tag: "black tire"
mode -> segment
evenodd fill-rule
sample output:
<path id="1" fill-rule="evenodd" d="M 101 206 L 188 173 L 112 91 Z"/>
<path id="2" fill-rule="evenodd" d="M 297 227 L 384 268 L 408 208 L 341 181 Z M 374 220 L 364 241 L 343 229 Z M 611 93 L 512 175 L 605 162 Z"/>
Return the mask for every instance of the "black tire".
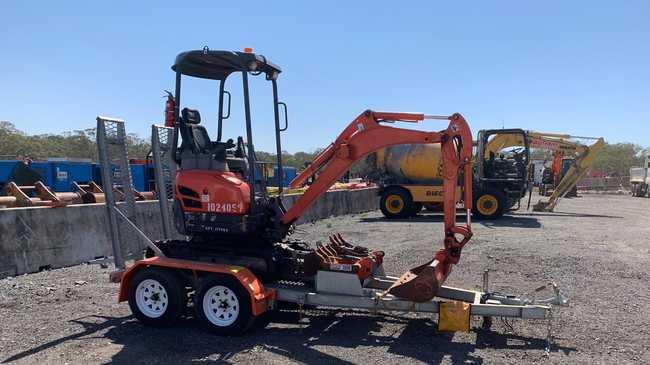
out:
<path id="1" fill-rule="evenodd" d="M 493 189 L 488 189 L 484 191 L 480 191 L 474 196 L 473 213 L 474 217 L 478 219 L 492 220 L 500 218 L 506 211 L 508 203 L 504 195 L 501 191 Z"/>
<path id="2" fill-rule="evenodd" d="M 187 303 L 187 293 L 181 279 L 172 271 L 168 269 L 152 268 L 145 268 L 136 273 L 130 283 L 128 301 L 131 311 L 139 321 L 146 325 L 157 327 L 165 327 L 174 323 L 185 310 Z"/>
<path id="3" fill-rule="evenodd" d="M 430 212 L 443 212 L 444 209 L 443 204 L 442 202 L 434 202 L 432 203 L 425 203 L 424 206 L 425 209 Z"/>
<path id="4" fill-rule="evenodd" d="M 422 211 L 423 207 L 423 203 L 419 202 L 414 202 L 412 205 L 411 216 L 416 216 Z"/>
<path id="5" fill-rule="evenodd" d="M 413 203 L 411 195 L 405 188 L 393 187 L 384 190 L 380 200 L 380 210 L 386 218 L 392 219 L 407 218 L 412 215 L 413 207 Z"/>
<path id="6" fill-rule="evenodd" d="M 252 313 L 251 301 L 249 292 L 245 289 L 237 279 L 229 275 L 217 274 L 213 274 L 203 278 L 194 297 L 194 305 L 196 317 L 200 320 L 202 326 L 212 333 L 224 336 L 236 336 L 245 333 L 251 326 L 254 322 L 256 318 Z M 219 308 L 209 308 L 204 305 L 210 301 Z M 225 301 L 221 304 L 215 303 L 218 300 Z M 211 315 L 205 314 L 210 311 L 214 313 Z M 224 310 L 220 315 L 218 310 Z"/>

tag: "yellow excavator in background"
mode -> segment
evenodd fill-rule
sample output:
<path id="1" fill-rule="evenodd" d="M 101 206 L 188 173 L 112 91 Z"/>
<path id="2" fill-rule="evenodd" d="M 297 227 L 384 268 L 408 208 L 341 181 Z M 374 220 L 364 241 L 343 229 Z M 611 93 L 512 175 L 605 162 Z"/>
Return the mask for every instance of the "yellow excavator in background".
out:
<path id="1" fill-rule="evenodd" d="M 557 177 L 557 183 L 552 183 L 553 187 L 548 201 L 540 201 L 532 207 L 534 211 L 552 211 L 559 200 L 575 188 L 579 180 L 585 176 L 605 144 L 604 138 L 575 136 L 564 134 L 528 131 L 525 135 L 517 134 L 499 134 L 489 141 L 486 147 L 486 152 L 497 154 L 504 150 L 514 146 L 528 145 L 532 149 L 542 149 L 554 152 L 556 162 L 551 170 L 553 175 Z M 588 146 L 575 140 L 592 140 L 596 142 Z M 545 195 L 550 189 L 546 186 L 540 186 L 540 194 Z M 533 170 L 532 165 L 529 171 L 532 177 Z M 522 140 L 522 135 L 527 139 L 527 143 Z"/>
<path id="2" fill-rule="evenodd" d="M 597 138 L 591 137 L 573 137 L 567 136 L 556 137 L 557 141 L 550 141 L 558 143 L 558 149 L 556 149 L 556 154 L 562 155 L 559 172 L 555 171 L 559 178 L 559 183 L 555 184 L 554 188 L 547 202 L 540 200 L 532 209 L 538 211 L 552 211 L 560 198 L 565 196 L 572 191 L 576 189 L 578 182 L 586 175 L 605 145 L 605 140 L 601 137 Z M 573 142 L 567 139 L 572 138 L 588 139 L 596 141 L 588 146 L 577 142 Z"/>
<path id="3" fill-rule="evenodd" d="M 492 129 L 479 131 L 475 145 L 473 177 L 473 215 L 479 219 L 497 219 L 510 210 L 518 209 L 522 198 L 529 193 L 528 206 L 529 208 L 533 184 L 534 167 L 530 160 L 530 149 L 541 149 L 551 151 L 563 157 L 570 166 L 554 186 L 554 191 L 547 202 L 540 201 L 534 206 L 535 210 L 552 211 L 559 198 L 563 197 L 576 186 L 577 182 L 585 175 L 604 145 L 603 138 L 577 137 L 565 134 L 538 132 L 514 128 L 512 129 Z M 424 206 L 429 210 L 442 211 L 440 148 L 437 144 L 423 145 L 401 145 L 383 149 L 369 156 L 360 173 L 379 185 L 380 209 L 386 218 L 404 218 L 417 214 Z M 587 139 L 596 141 L 591 147 L 577 141 Z"/>

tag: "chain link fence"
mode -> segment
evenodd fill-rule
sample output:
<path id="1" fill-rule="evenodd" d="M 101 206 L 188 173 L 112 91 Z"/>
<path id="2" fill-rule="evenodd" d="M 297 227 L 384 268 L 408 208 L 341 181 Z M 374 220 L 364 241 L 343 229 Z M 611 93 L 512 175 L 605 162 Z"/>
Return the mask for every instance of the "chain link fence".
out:
<path id="1" fill-rule="evenodd" d="M 578 190 L 585 191 L 594 191 L 598 192 L 615 191 L 630 191 L 630 176 L 623 176 L 621 177 L 590 177 L 581 179 L 577 185 Z"/>

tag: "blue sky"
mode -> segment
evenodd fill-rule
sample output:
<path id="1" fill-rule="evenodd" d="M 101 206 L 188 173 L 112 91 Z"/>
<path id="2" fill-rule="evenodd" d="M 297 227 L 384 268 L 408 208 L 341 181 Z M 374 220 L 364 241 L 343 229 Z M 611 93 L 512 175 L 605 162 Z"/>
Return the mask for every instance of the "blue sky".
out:
<path id="1" fill-rule="evenodd" d="M 7 1 L 0 4 L 0 120 L 8 120 L 29 134 L 52 133 L 93 127 L 96 115 L 118 116 L 127 120 L 127 130 L 148 138 L 151 122 L 162 122 L 163 89 L 173 89 L 174 73 L 169 69 L 177 52 L 202 48 L 238 50 L 250 46 L 284 68 L 279 81 L 280 97 L 289 104 L 290 128 L 284 135 L 284 148 L 292 152 L 325 146 L 362 110 L 418 111 L 433 114 L 464 113 L 474 132 L 484 128 L 511 127 L 605 137 L 610 142 L 628 141 L 650 147 L 650 1 L 568 1 L 422 2 L 370 1 L 308 2 L 300 1 L 264 2 L 62 1 Z M 262 80 L 255 83 L 253 115 L 257 149 L 273 151 L 270 86 Z M 204 122 L 213 134 L 216 111 L 216 86 L 207 81 L 185 83 L 184 102 L 202 111 Z M 228 85 L 233 93 L 233 117 L 228 121 L 227 136 L 242 135 L 240 85 L 234 80 Z M 442 129 L 440 122 L 428 122 L 423 128 Z"/>

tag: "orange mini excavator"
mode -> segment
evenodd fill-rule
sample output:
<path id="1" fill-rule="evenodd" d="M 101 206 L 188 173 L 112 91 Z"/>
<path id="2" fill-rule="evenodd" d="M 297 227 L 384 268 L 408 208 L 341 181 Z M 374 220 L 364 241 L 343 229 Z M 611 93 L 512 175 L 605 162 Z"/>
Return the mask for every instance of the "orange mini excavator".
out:
<path id="1" fill-rule="evenodd" d="M 354 163 L 374 151 L 391 145 L 441 143 L 443 154 L 444 200 L 444 247 L 435 254 L 432 260 L 402 275 L 387 292 L 398 297 L 420 302 L 432 299 L 454 265 L 458 262 L 463 247 L 471 237 L 470 222 L 472 172 L 471 167 L 472 139 L 469 126 L 461 115 L 435 116 L 416 113 L 364 111 L 347 126 L 334 142 L 319 154 L 310 165 L 290 184 L 295 187 L 314 177 L 313 182 L 288 210 L 282 202 L 282 162 L 281 133 L 288 128 L 287 106 L 278 100 L 277 78 L 282 70 L 265 57 L 248 50 L 240 52 L 210 50 L 206 49 L 179 53 L 172 68 L 176 73 L 175 95 L 165 114 L 174 128 L 174 145 L 178 147 L 178 137 L 182 145 L 171 153 L 179 167 L 176 177 L 174 219 L 177 229 L 190 239 L 155 242 L 156 250 L 149 249 L 147 257 L 123 274 L 121 297 L 124 301 L 131 287 L 137 300 L 139 284 L 128 285 L 138 266 L 183 269 L 190 283 L 201 280 L 200 272 L 208 267 L 237 267 L 241 269 L 222 269 L 228 272 L 246 269 L 262 283 L 283 281 L 309 283 L 319 271 L 353 272 L 362 280 L 366 279 L 375 267 L 381 266 L 384 253 L 347 243 L 340 235 L 331 235 L 329 243 L 314 246 L 291 237 L 292 226 L 311 204 L 331 187 Z M 249 78 L 260 75 L 269 81 L 271 85 L 278 186 L 281 193 L 277 196 L 268 196 L 254 148 L 249 88 Z M 183 75 L 217 81 L 218 98 L 217 135 L 216 142 L 210 139 L 198 110 L 181 107 L 181 83 Z M 245 137 L 222 141 L 223 124 L 230 114 L 231 95 L 225 88 L 226 80 L 238 73 L 242 82 Z M 396 122 L 420 122 L 426 119 L 445 120 L 448 124 L 444 130 L 432 132 L 404 129 L 385 125 Z M 459 183 L 463 191 L 467 225 L 456 225 L 456 193 Z M 139 308 L 136 299 L 131 307 L 140 319 L 148 319 Z"/>

